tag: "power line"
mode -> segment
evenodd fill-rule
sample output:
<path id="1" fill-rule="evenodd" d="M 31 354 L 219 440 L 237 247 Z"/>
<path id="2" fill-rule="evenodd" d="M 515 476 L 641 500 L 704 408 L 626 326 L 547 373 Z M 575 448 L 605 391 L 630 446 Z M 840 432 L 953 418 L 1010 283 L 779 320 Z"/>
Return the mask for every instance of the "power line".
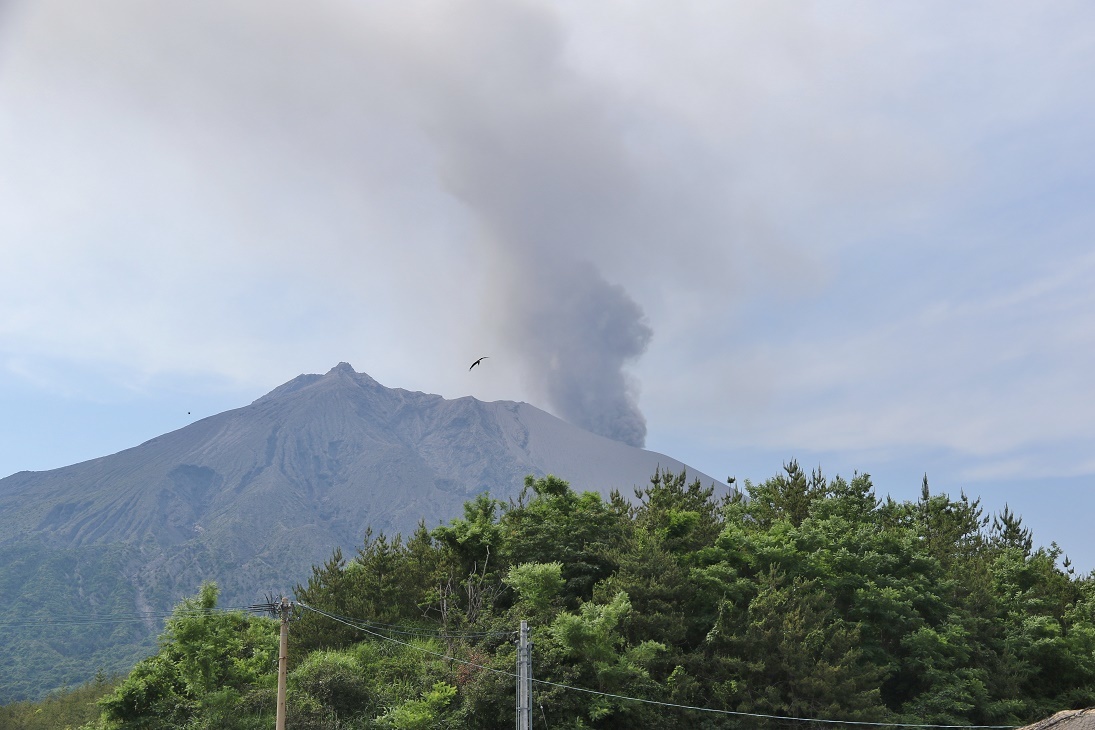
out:
<path id="1" fill-rule="evenodd" d="M 439 658 L 510 677 L 517 677 L 513 673 L 484 666 L 470 661 L 449 656 L 440 652 L 433 651 L 383 634 L 360 625 L 353 620 L 338 616 L 297 601 L 296 605 L 363 632 L 384 640 L 392 642 Z"/>
<path id="2" fill-rule="evenodd" d="M 419 627 L 409 627 L 405 624 L 391 624 L 359 619 L 347 619 L 381 630 L 405 634 L 420 633 L 438 635 L 449 637 L 474 637 L 505 636 L 512 635 L 514 631 L 476 632 L 452 632 L 441 630 L 436 630 Z M 349 618 L 343 616 L 340 618 Z"/>
<path id="3" fill-rule="evenodd" d="M 512 636 L 516 632 L 510 631 L 478 632 L 453 632 L 417 627 L 411 627 L 404 624 L 390 624 L 380 623 L 359 619 L 355 619 L 312 607 L 307 607 L 311 610 L 333 619 L 340 619 L 353 625 L 354 628 L 365 627 L 381 632 L 415 637 L 446 638 L 482 638 L 496 636 Z M 297 605 L 305 606 L 298 601 Z"/>
<path id="4" fill-rule="evenodd" d="M 916 728 L 929 728 L 941 730 L 1011 730 L 1019 726 L 1007 725 L 952 725 L 839 720 L 785 716 L 725 710 L 665 702 L 610 693 L 533 678 L 531 681 L 548 686 L 621 700 L 637 702 L 672 708 L 734 716 L 784 721 L 879 727 Z M 353 619 L 337 616 L 298 602 L 297 605 L 371 635 L 440 658 L 509 677 L 519 679 L 515 673 L 489 667 L 434 651 L 372 631 L 356 624 Z"/>
<path id="5" fill-rule="evenodd" d="M 706 708 L 633 697 L 604 692 L 537 679 L 532 679 L 533 682 L 610 698 L 632 701 L 673 708 L 765 719 L 787 721 L 880 727 L 924 728 L 949 729 L 977 729 L 1012 730 L 1020 726 L 1004 725 L 953 725 L 837 720 L 774 715 Z"/>
<path id="6" fill-rule="evenodd" d="M 210 609 L 190 609 L 159 612 L 145 612 L 119 613 L 57 618 L 25 618 L 20 620 L 0 621 L 0 628 L 54 627 L 67 626 L 89 626 L 147 622 L 148 620 L 245 612 L 251 607 L 226 607 Z"/>

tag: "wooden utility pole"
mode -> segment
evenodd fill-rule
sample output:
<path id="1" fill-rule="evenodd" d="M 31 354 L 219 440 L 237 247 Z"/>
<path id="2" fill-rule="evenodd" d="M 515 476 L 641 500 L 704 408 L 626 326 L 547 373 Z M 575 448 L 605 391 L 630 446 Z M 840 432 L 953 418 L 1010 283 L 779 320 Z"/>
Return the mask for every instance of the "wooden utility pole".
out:
<path id="1" fill-rule="evenodd" d="M 278 662 L 278 680 L 276 722 L 276 730 L 285 730 L 286 714 L 286 696 L 289 620 L 291 613 L 292 605 L 287 598 L 282 597 L 278 609 L 281 617 L 279 657 Z"/>
<path id="2" fill-rule="evenodd" d="M 517 649 L 517 673 L 518 677 L 516 699 L 517 730 L 531 730 L 531 706 L 532 702 L 531 681 L 531 645 L 529 641 L 528 625 L 526 621 L 521 621 Z"/>

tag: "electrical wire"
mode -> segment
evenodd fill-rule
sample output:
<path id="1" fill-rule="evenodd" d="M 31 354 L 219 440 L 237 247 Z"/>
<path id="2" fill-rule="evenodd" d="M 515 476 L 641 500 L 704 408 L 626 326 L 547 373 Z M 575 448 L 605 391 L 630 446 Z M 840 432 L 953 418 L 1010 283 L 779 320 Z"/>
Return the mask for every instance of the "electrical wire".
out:
<path id="1" fill-rule="evenodd" d="M 474 632 L 453 632 L 415 627 L 409 627 L 405 624 L 387 624 L 352 618 L 329 612 L 323 610 L 323 614 L 329 618 L 338 618 L 351 623 L 356 627 L 363 626 L 381 632 L 417 637 L 444 638 L 483 638 L 495 636 L 512 636 L 514 631 Z M 309 606 L 307 608 L 318 613 L 320 609 Z M 297 601 L 297 605 L 305 605 Z"/>
<path id="2" fill-rule="evenodd" d="M 1008 725 L 954 725 L 838 720 L 785 716 L 706 708 L 627 696 L 567 685 L 533 678 L 531 681 L 541 684 L 605 697 L 673 708 L 771 720 L 879 727 L 955 729 L 1013 730 L 1020 726 Z"/>
<path id="3" fill-rule="evenodd" d="M 462 664 L 509 677 L 517 677 L 513 673 L 484 666 L 470 661 L 449 656 L 440 652 L 433 651 L 383 634 L 364 627 L 357 623 L 352 619 L 347 619 L 297 601 L 296 605 L 342 624 L 384 640 L 398 644 L 417 651 L 435 656 L 442 659 Z"/>
<path id="4" fill-rule="evenodd" d="M 1012 730 L 1019 726 L 1009 725 L 951 725 L 839 720 L 786 716 L 725 710 L 679 704 L 615 694 L 533 678 L 530 681 L 543 685 L 621 700 L 630 701 L 672 708 L 734 716 L 784 721 L 878 727 L 915 728 L 928 728 L 940 730 Z M 386 636 L 355 624 L 352 619 L 336 616 L 299 602 L 299 606 L 387 641 L 393 642 L 423 653 L 516 679 L 520 678 L 515 673 L 492 668 L 469 661 L 453 657 Z"/>
<path id="5" fill-rule="evenodd" d="M 0 620 L 0 628 L 18 628 L 104 625 L 147 622 L 151 620 L 179 617 L 199 616 L 222 613 L 234 613 L 247 611 L 249 607 L 226 607 L 210 609 L 177 609 L 173 611 L 121 613 L 80 616 L 65 618 L 26 618 L 18 620 L 4 621 Z"/>

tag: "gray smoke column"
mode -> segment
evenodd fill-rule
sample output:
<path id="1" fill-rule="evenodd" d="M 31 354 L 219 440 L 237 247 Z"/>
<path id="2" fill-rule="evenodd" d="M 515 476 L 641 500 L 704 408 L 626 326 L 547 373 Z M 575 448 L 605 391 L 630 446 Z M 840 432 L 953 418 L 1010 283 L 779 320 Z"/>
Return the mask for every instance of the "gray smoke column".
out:
<path id="1" fill-rule="evenodd" d="M 644 446 L 646 431 L 645 420 L 636 403 L 636 386 L 622 368 L 644 352 L 652 335 L 641 310 L 622 287 L 609 284 L 590 264 L 559 264 L 560 270 L 549 272 L 522 290 L 511 291 L 515 317 L 511 318 L 509 336 L 525 357 L 526 367 L 542 385 L 546 395 L 561 417 L 590 431 L 636 446 Z"/>
<path id="2" fill-rule="evenodd" d="M 513 2 L 461 4 L 433 49 L 440 64 L 431 68 L 433 110 L 427 126 L 438 147 L 441 178 L 447 189 L 470 209 L 482 228 L 482 241 L 491 270 L 488 296 L 498 329 L 519 359 L 532 386 L 539 388 L 559 416 L 593 432 L 639 447 L 645 444 L 646 424 L 636 402 L 637 388 L 623 367 L 643 354 L 653 334 L 640 307 L 621 286 L 607 281 L 600 266 L 630 252 L 629 239 L 636 224 L 638 177 L 632 170 L 610 102 L 596 89 L 565 67 L 559 26 L 548 11 Z"/>

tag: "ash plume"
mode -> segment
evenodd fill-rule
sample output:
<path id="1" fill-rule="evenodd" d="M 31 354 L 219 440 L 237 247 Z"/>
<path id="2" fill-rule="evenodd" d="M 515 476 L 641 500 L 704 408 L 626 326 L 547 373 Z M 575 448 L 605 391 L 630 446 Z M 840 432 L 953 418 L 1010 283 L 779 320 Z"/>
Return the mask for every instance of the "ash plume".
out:
<path id="1" fill-rule="evenodd" d="M 647 426 L 637 403 L 637 386 L 623 368 L 644 353 L 653 334 L 641 308 L 621 286 L 607 281 L 598 265 L 626 252 L 637 219 L 635 203 L 638 180 L 622 142 L 623 132 L 612 121 L 611 106 L 599 92 L 570 72 L 562 62 L 563 37 L 549 12 L 520 4 L 480 2 L 481 17 L 463 10 L 450 26 L 449 45 L 440 55 L 446 66 L 434 69 L 437 105 L 428 126 L 438 147 L 442 184 L 471 210 L 481 226 L 484 251 L 493 268 L 488 295 L 505 341 L 522 363 L 526 377 L 561 417 L 593 432 L 635 446 L 644 446 Z M 488 17 L 495 32 L 486 35 L 478 23 Z"/>
<path id="2" fill-rule="evenodd" d="M 590 264 L 560 265 L 561 270 L 542 279 L 533 287 L 515 287 L 511 292 L 514 308 L 508 334 L 524 357 L 525 366 L 561 417 L 592 432 L 638 447 L 645 444 L 646 422 L 636 402 L 636 383 L 624 372 L 624 366 L 644 352 L 653 334 L 640 308 L 622 287 L 609 284 Z"/>

